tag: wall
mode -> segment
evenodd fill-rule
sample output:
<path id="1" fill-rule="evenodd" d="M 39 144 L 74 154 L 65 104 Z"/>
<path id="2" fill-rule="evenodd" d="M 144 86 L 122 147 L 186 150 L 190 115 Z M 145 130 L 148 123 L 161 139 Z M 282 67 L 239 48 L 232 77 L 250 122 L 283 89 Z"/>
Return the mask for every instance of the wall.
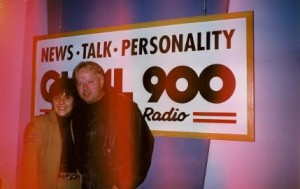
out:
<path id="1" fill-rule="evenodd" d="M 19 113 L 21 85 L 21 78 L 23 55 L 23 45 L 25 21 L 25 2 L 20 2 L 14 1 L 10 2 L 6 1 L 0 1 L 0 73 L 0 102 L 1 106 L 0 111 L 0 180 L 0 188 L 9 188 L 13 188 L 14 184 L 16 171 L 17 145 L 17 136 L 19 120 L 18 117 Z"/>
<path id="2" fill-rule="evenodd" d="M 255 81 L 256 138 L 255 142 L 217 141 L 211 141 L 210 151 L 205 185 L 205 189 L 246 189 L 250 188 L 261 189 L 270 188 L 274 189 L 289 188 L 300 188 L 300 152 L 299 148 L 300 142 L 299 136 L 300 132 L 300 103 L 299 98 L 300 94 L 299 75 L 300 60 L 299 13 L 299 4 L 292 0 L 285 1 L 275 0 L 256 1 L 248 0 L 230 0 L 229 12 L 249 10 L 254 10 L 255 14 Z M 22 130 L 30 118 L 31 78 L 31 59 L 32 47 L 31 40 L 33 35 L 45 34 L 47 30 L 46 19 L 46 2 L 39 0 L 29 0 L 25 1 L 15 0 L 0 0 L 0 102 L 1 106 L 0 113 L 0 178 L 2 178 L 2 189 L 12 189 L 15 185 L 18 152 L 17 148 Z"/>
<path id="3" fill-rule="evenodd" d="M 299 72 L 300 68 L 299 27 L 299 4 L 292 0 L 288 1 L 273 0 L 262 1 L 230 0 L 229 12 L 249 10 L 254 10 L 255 14 L 255 21 L 254 25 L 255 31 L 255 85 L 256 139 L 254 143 L 242 142 L 220 141 L 212 141 L 210 150 L 207 175 L 205 184 L 205 188 L 210 189 L 269 189 L 267 188 L 277 189 L 288 188 L 293 189 L 300 188 L 300 140 L 299 136 L 300 132 L 300 84 L 299 86 L 300 78 Z"/>
<path id="4" fill-rule="evenodd" d="M 47 30 L 47 21 L 46 1 L 36 0 L 0 0 L 0 102 L 1 106 L 0 111 L 0 189 L 14 189 L 16 185 L 17 173 L 17 168 L 19 160 L 20 148 L 22 141 L 22 134 L 25 124 L 30 120 L 31 102 L 32 54 L 32 36 L 37 35 L 46 34 Z"/>

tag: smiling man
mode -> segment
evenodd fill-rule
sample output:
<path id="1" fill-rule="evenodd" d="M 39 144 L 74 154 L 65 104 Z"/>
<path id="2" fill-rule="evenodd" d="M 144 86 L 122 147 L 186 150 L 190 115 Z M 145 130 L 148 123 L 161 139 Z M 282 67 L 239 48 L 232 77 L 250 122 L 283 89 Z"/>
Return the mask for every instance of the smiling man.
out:
<path id="1" fill-rule="evenodd" d="M 75 148 L 77 163 L 78 167 L 83 179 L 83 189 L 105 188 L 133 189 L 140 185 L 146 177 L 151 163 L 154 141 L 152 134 L 136 103 L 129 98 L 117 92 L 111 87 L 105 86 L 104 76 L 104 72 L 101 66 L 95 62 L 89 61 L 78 63 L 73 72 L 73 77 L 76 83 L 78 93 L 83 102 L 74 109 L 74 128 Z"/>

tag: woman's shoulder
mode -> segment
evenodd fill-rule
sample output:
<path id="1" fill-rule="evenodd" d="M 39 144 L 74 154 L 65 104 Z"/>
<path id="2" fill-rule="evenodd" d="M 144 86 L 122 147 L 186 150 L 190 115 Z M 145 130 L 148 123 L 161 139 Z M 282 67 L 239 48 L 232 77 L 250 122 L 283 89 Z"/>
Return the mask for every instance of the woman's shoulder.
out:
<path id="1" fill-rule="evenodd" d="M 51 120 L 54 119 L 55 113 L 53 110 L 49 112 L 47 112 L 47 113 L 35 116 L 34 115 L 34 119 L 41 121 Z"/>
<path id="2" fill-rule="evenodd" d="M 50 111 L 50 112 L 45 114 L 39 115 L 34 116 L 31 121 L 30 124 L 33 125 L 37 126 L 42 125 L 47 125 L 47 123 L 51 123 L 55 121 L 55 113 L 54 111 Z"/>

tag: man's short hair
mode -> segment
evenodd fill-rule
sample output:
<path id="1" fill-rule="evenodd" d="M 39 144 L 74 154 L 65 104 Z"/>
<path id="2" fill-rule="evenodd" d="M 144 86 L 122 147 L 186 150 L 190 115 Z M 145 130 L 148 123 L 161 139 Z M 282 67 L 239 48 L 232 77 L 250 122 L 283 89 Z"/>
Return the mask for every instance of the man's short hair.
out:
<path id="1" fill-rule="evenodd" d="M 86 68 L 90 70 L 94 71 L 94 72 L 104 76 L 104 71 L 102 67 L 98 64 L 96 62 L 90 61 L 83 61 L 81 62 L 74 68 L 72 76 L 75 81 L 77 81 L 77 80 L 76 76 L 79 70 L 83 68 Z"/>

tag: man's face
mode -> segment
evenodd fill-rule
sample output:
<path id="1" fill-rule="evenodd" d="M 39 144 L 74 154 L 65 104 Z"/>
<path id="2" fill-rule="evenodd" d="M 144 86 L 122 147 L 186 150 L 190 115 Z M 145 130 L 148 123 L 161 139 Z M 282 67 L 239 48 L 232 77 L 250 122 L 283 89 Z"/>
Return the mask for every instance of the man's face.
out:
<path id="1" fill-rule="evenodd" d="M 77 84 L 76 84 L 79 95 L 83 101 L 84 100 L 87 104 L 90 104 L 100 100 L 103 95 L 103 86 L 104 80 L 103 76 L 99 74 L 92 70 L 86 68 L 82 68 L 79 70 L 78 71 L 76 76 Z"/>
<path id="2" fill-rule="evenodd" d="M 74 97 L 68 95 L 67 96 L 65 92 L 63 93 L 53 97 L 53 98 L 52 102 L 53 108 L 56 113 L 57 114 L 62 117 L 66 117 L 70 115 L 74 105 Z"/>

